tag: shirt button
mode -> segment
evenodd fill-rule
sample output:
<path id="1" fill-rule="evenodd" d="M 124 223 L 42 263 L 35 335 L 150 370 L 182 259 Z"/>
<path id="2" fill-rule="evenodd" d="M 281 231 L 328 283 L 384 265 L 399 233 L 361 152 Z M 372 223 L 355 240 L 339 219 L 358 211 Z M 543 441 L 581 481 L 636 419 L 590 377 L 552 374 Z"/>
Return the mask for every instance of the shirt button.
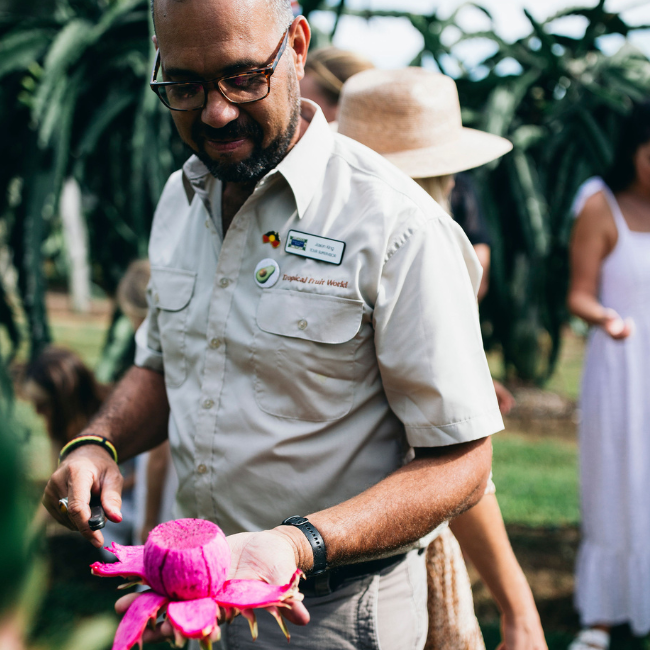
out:
<path id="1" fill-rule="evenodd" d="M 154 300 L 156 304 L 159 303 L 159 297 L 158 293 L 155 293 L 154 296 Z"/>
<path id="2" fill-rule="evenodd" d="M 202 464 L 200 464 L 199 466 L 198 464 L 197 470 L 199 474 L 204 474 L 207 472 L 207 468 L 206 465 Z"/>
<path id="3" fill-rule="evenodd" d="M 298 321 L 298 327 L 300 330 L 304 330 L 307 328 L 308 324 L 308 323 L 306 320 L 302 319 Z"/>
<path id="4" fill-rule="evenodd" d="M 222 342 L 219 338 L 212 338 L 209 343 L 210 348 L 215 349 L 219 348 L 221 346 Z"/>
<path id="5" fill-rule="evenodd" d="M 202 405 L 204 409 L 211 409 L 214 405 L 214 401 L 210 399 L 205 399 Z"/>
<path id="6" fill-rule="evenodd" d="M 224 288 L 228 287 L 230 283 L 230 280 L 227 278 L 221 278 L 219 282 L 220 286 Z"/>

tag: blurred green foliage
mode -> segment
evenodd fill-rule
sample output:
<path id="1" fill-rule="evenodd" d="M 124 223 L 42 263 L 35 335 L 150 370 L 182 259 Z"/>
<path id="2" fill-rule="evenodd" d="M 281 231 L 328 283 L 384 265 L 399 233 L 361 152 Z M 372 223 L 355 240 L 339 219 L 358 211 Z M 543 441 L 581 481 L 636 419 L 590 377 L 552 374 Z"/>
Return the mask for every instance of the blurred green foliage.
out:
<path id="1" fill-rule="evenodd" d="M 568 317 L 565 305 L 568 272 L 567 249 L 572 220 L 570 207 L 578 185 L 589 176 L 602 173 L 610 162 L 621 119 L 650 89 L 650 61 L 627 44 L 612 58 L 603 54 L 603 37 L 615 33 L 625 38 L 632 30 L 618 14 L 606 11 L 604 0 L 594 7 L 571 9 L 538 24 L 529 13 L 530 34 L 514 43 L 505 43 L 492 28 L 480 33 L 465 33 L 459 25 L 458 10 L 445 20 L 437 13 L 418 15 L 400 11 L 352 11 L 344 1 L 306 0 L 302 3 L 305 16 L 316 10 L 335 12 L 332 36 L 345 13 L 367 18 L 387 16 L 407 19 L 423 36 L 424 48 L 412 63 L 433 65 L 457 78 L 466 124 L 508 137 L 516 147 L 510 155 L 475 172 L 493 238 L 492 287 L 482 308 L 486 345 L 503 351 L 506 372 L 540 384 L 551 375 L 558 357 L 561 329 Z M 32 355 L 51 339 L 43 300 L 48 271 L 55 274 L 60 243 L 57 208 L 62 182 L 73 176 L 82 188 L 83 206 L 89 230 L 94 282 L 110 294 L 129 261 L 145 254 L 154 205 L 170 172 L 179 167 L 187 153 L 172 126 L 170 116 L 148 87 L 152 32 L 147 0 L 53 0 L 53 11 L 26 16 L 0 15 L 0 111 L 7 139 L 0 167 L 0 212 L 8 226 L 5 234 L 19 272 L 19 291 L 28 321 Z M 490 56 L 468 70 L 454 49 L 477 38 L 492 44 Z M 553 33 L 555 20 L 578 16 L 586 23 L 584 38 L 573 38 Z M 474 4 L 490 22 L 490 13 Z"/>
<path id="2" fill-rule="evenodd" d="M 19 591 L 27 568 L 28 556 L 28 543 L 27 532 L 29 504 L 26 495 L 26 487 L 22 459 L 19 453 L 18 442 L 13 435 L 11 419 L 4 414 L 0 419 L 0 493 L 3 497 L 0 501 L 0 572 L 0 615 L 14 604 L 14 599 Z"/>
<path id="3" fill-rule="evenodd" d="M 28 322 L 32 357 L 51 340 L 44 304 L 45 285 L 44 242 L 56 249 L 51 236 L 60 229 L 57 206 L 63 181 L 74 176 L 82 189 L 84 213 L 89 232 L 93 281 L 111 293 L 130 260 L 146 255 L 148 236 L 154 208 L 169 174 L 180 166 L 186 154 L 167 112 L 147 86 L 152 52 L 150 13 L 147 0 L 56 0 L 53 12 L 35 17 L 11 14 L 0 17 L 0 114 L 5 126 L 4 156 L 0 162 L 0 212 L 8 225 L 7 238 L 19 276 L 19 291 Z"/>
<path id="4" fill-rule="evenodd" d="M 603 174 L 611 163 L 619 127 L 634 101 L 642 101 L 650 94 L 650 60 L 627 43 L 613 57 L 604 54 L 605 35 L 627 36 L 635 29 L 647 29 L 647 26 L 629 27 L 619 14 L 607 11 L 603 0 L 594 7 L 565 9 L 540 24 L 526 11 L 531 33 L 511 44 L 500 39 L 493 28 L 477 33 L 465 33 L 457 20 L 459 13 L 471 5 L 491 22 L 491 14 L 476 3 L 467 3 L 443 20 L 436 11 L 426 16 L 397 11 L 347 11 L 368 19 L 379 16 L 407 18 L 423 37 L 424 47 L 414 60 L 413 65 L 432 64 L 442 72 L 456 77 L 465 124 L 509 138 L 514 144 L 513 153 L 474 172 L 493 239 L 490 290 L 481 308 L 487 348 L 498 346 L 503 353 L 506 373 L 528 382 L 544 383 L 554 371 L 560 350 L 561 332 L 569 317 L 565 304 L 568 281 L 568 248 L 573 218 L 571 207 L 579 185 L 589 177 Z M 467 47 L 475 40 L 489 41 L 493 52 L 470 70 L 455 53 L 457 45 Z M 586 24 L 583 38 L 554 34 L 554 27 L 561 19 L 578 17 Z M 325 8 L 326 3 L 310 2 L 309 9 Z"/>

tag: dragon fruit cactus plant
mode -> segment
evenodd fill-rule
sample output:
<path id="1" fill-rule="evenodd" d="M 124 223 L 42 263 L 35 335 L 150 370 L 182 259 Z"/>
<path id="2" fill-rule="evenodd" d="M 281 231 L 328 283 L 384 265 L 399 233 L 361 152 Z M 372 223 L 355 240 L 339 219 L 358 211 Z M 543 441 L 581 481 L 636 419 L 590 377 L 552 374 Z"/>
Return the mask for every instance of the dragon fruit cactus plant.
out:
<path id="1" fill-rule="evenodd" d="M 139 594 L 129 607 L 118 627 L 112 650 L 129 650 L 136 644 L 141 644 L 143 632 L 150 621 L 155 621 L 160 611 L 166 611 L 166 617 L 174 629 L 176 647 L 183 646 L 187 639 L 199 639 L 203 648 L 210 648 L 212 640 L 220 638 L 219 622 L 229 622 L 240 612 L 249 622 L 253 638 L 257 638 L 257 625 L 253 608 L 264 608 L 274 616 L 288 639 L 289 635 L 277 607 L 288 606 L 287 601 L 303 599 L 297 587 L 301 574 L 298 569 L 289 583 L 282 586 L 270 585 L 259 580 L 227 580 L 230 564 L 230 550 L 224 534 L 218 526 L 208 521 L 193 519 L 183 519 L 159 525 L 152 530 L 145 545 L 130 547 L 113 544 L 111 550 L 119 560 L 113 564 L 94 563 L 91 568 L 94 575 L 109 577 L 121 576 L 131 580 L 126 586 L 139 583 L 149 586 L 151 590 Z"/>

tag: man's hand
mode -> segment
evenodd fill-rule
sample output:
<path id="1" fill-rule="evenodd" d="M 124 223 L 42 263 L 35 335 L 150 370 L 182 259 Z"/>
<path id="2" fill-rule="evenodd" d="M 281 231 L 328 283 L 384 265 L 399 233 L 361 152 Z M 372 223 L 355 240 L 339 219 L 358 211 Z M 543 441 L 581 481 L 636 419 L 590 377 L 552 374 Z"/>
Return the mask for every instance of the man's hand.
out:
<path id="1" fill-rule="evenodd" d="M 89 505 L 91 494 L 101 495 L 102 505 L 108 519 L 116 523 L 122 522 L 122 515 L 120 511 L 123 479 L 118 467 L 107 451 L 95 445 L 85 445 L 72 451 L 53 474 L 46 487 L 43 498 L 43 504 L 52 516 L 63 525 L 73 530 L 77 530 L 97 548 L 101 548 L 104 540 L 101 531 L 92 531 L 89 527 L 90 509 Z M 61 514 L 59 507 L 59 500 L 68 497 L 67 514 Z"/>
<path id="2" fill-rule="evenodd" d="M 235 534 L 227 538 L 231 551 L 231 565 L 228 579 L 249 579 L 262 580 L 271 584 L 284 585 L 290 581 L 297 568 L 297 560 L 300 550 L 293 541 L 291 531 L 286 532 L 276 529 L 268 531 Z M 301 601 L 286 600 L 287 607 L 277 607 L 284 618 L 297 625 L 306 625 L 310 618 L 306 608 Z M 144 643 L 153 643 L 173 639 L 174 633 L 171 624 L 166 620 L 154 629 L 146 628 L 143 637 Z M 114 607 L 119 615 L 124 614 L 138 594 L 129 594 L 119 599 Z M 212 641 L 216 640 L 219 632 L 214 632 Z M 220 614 L 220 623 L 224 619 Z"/>
<path id="3" fill-rule="evenodd" d="M 231 566 L 228 579 L 253 579 L 262 580 L 270 584 L 284 585 L 290 581 L 300 563 L 301 548 L 294 542 L 292 532 L 276 529 L 272 530 L 252 533 L 241 533 L 227 537 L 231 552 Z M 290 607 L 282 607 L 278 608 L 283 617 L 297 625 L 306 625 L 310 619 L 306 607 L 300 601 L 285 601 Z M 305 540 L 304 535 L 298 531 Z"/>

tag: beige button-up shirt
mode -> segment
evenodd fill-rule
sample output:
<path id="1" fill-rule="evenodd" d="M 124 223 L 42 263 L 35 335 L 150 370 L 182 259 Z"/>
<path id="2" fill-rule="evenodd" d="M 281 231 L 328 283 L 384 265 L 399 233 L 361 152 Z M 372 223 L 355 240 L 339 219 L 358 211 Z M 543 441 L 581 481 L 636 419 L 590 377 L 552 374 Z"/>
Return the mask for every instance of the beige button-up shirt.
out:
<path id="1" fill-rule="evenodd" d="M 411 448 L 449 445 L 489 436 L 503 427 L 482 345 L 475 297 L 482 271 L 471 246 L 461 229 L 419 186 L 370 149 L 331 131 L 317 105 L 303 100 L 303 116 L 311 122 L 305 134 L 275 170 L 260 181 L 223 236 L 221 225 L 221 185 L 194 156 L 168 180 L 155 214 L 149 250 L 152 271 L 149 315 L 137 334 L 137 365 L 164 372 L 170 408 L 169 437 L 180 484 L 177 499 L 181 515 L 209 519 L 219 524 L 227 534 L 273 527 L 290 515 L 314 512 L 351 498 L 399 468 Z M 290 229 L 346 243 L 340 266 L 284 252 Z M 255 282 L 255 267 L 267 257 L 279 264 L 279 280 L 271 287 Z M 264 234 L 276 231 L 282 245 L 264 243 Z"/>

